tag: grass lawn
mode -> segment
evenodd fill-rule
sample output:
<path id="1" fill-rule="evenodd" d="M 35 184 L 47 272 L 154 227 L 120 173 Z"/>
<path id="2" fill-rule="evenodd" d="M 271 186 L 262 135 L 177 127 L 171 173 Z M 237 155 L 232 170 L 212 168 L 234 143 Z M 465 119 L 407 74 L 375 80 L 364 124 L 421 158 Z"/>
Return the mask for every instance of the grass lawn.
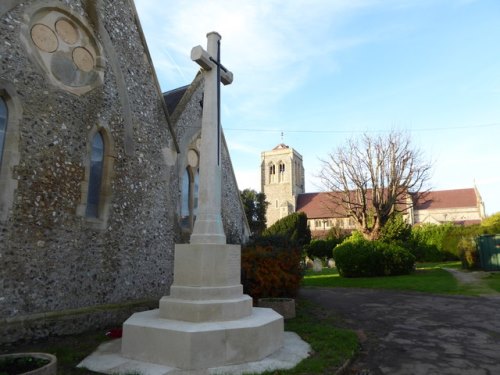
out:
<path id="1" fill-rule="evenodd" d="M 297 318 L 285 320 L 285 330 L 295 332 L 311 345 L 313 353 L 310 357 L 304 360 L 292 370 L 279 370 L 266 373 L 270 375 L 281 375 L 332 374 L 348 359 L 354 356 L 358 348 L 358 342 L 356 334 L 349 330 L 337 328 L 338 324 L 334 317 L 327 311 L 307 301 L 299 300 L 297 304 Z M 89 370 L 74 368 L 78 363 L 95 350 L 100 343 L 108 340 L 104 334 L 105 330 L 72 336 L 54 337 L 34 343 L 7 345 L 0 346 L 0 354 L 7 353 L 33 351 L 48 352 L 56 355 L 58 362 L 58 374 L 69 375 L 75 375 L 98 374 Z"/>
<path id="2" fill-rule="evenodd" d="M 500 273 L 498 272 L 494 273 L 492 273 L 487 277 L 485 279 L 486 282 L 489 287 L 494 290 L 498 292 L 500 292 Z"/>
<path id="3" fill-rule="evenodd" d="M 441 268 L 460 268 L 460 262 L 447 262 L 443 263 L 417 263 L 415 272 L 409 275 L 382 277 L 356 278 L 344 278 L 340 277 L 336 269 L 326 269 L 318 273 L 308 270 L 301 285 L 306 286 L 335 287 L 347 287 L 370 288 L 387 289 L 406 290 L 440 294 L 454 294 L 477 295 L 474 291 L 467 287 L 459 285 L 453 276 Z M 498 281 L 500 285 L 500 277 Z"/>
<path id="4" fill-rule="evenodd" d="M 310 344 L 313 352 L 311 356 L 300 363 L 293 369 L 289 370 L 277 370 L 263 373 L 269 375 L 296 375 L 319 374 L 332 374 L 348 359 L 352 358 L 356 353 L 359 347 L 357 336 L 354 332 L 346 329 L 337 328 L 338 323 L 331 313 L 305 300 L 298 300 L 296 308 L 297 312 L 296 318 L 285 321 L 285 330 L 295 332 L 300 335 L 302 339 Z"/>

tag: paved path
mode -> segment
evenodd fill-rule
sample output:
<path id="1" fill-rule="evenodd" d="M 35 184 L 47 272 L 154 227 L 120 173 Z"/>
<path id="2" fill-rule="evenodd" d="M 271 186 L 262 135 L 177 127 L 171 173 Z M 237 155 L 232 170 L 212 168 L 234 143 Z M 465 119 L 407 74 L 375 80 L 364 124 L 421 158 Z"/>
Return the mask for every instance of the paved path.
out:
<path id="1" fill-rule="evenodd" d="M 489 375 L 500 374 L 500 296 L 484 297 L 440 296 L 418 293 L 346 288 L 302 288 L 301 296 L 311 300 L 338 315 L 347 328 L 356 329 L 362 345 L 361 353 L 350 368 L 350 374 L 368 375 L 372 374 L 419 375 L 446 374 Z"/>

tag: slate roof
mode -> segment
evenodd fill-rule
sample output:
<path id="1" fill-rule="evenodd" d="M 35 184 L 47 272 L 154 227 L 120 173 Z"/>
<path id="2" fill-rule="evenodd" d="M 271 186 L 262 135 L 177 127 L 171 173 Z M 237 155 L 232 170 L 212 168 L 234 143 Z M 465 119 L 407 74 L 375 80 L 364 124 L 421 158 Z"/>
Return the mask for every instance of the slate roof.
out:
<path id="1" fill-rule="evenodd" d="M 168 91 L 162 94 L 167 105 L 168 111 L 170 115 L 172 115 L 180 101 L 188 89 L 190 85 L 185 85 L 187 86 L 180 87 L 173 90 Z"/>
<path id="2" fill-rule="evenodd" d="M 441 209 L 474 207 L 477 207 L 479 198 L 477 197 L 475 188 L 470 188 L 466 189 L 459 189 L 449 190 L 431 191 L 420 197 L 415 197 L 414 204 L 416 210 Z"/>

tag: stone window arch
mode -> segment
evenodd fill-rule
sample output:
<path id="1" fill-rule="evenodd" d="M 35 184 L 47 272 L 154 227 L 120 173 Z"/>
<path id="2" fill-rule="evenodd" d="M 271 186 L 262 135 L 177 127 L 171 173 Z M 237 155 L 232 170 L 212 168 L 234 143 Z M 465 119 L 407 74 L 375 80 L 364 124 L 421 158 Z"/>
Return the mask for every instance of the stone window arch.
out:
<path id="1" fill-rule="evenodd" d="M 14 194 L 18 184 L 15 174 L 15 168 L 19 163 L 19 123 L 22 116 L 22 108 L 14 87 L 7 82 L 0 80 L 0 178 L 0 221 L 6 221 L 13 206 Z"/>
<path id="2" fill-rule="evenodd" d="M 268 167 L 269 169 L 269 183 L 271 183 L 275 182 L 276 168 L 274 164 L 274 163 L 270 162 Z"/>
<path id="3" fill-rule="evenodd" d="M 193 149 L 189 149 L 187 155 L 188 162 L 186 167 L 184 170 L 182 178 L 181 199 L 181 227 L 184 232 L 191 233 L 193 228 L 197 213 L 198 207 L 199 176 L 199 154 Z"/>
<path id="4" fill-rule="evenodd" d="M 279 182 L 283 182 L 285 179 L 285 166 L 284 162 L 280 161 L 278 165 L 279 165 L 279 171 L 278 178 Z"/>
<path id="5" fill-rule="evenodd" d="M 104 125 L 100 125 L 93 128 L 89 135 L 87 146 L 87 156 L 85 162 L 85 178 L 82 183 L 81 198 L 81 203 L 77 209 L 77 214 L 84 217 L 91 227 L 98 229 L 105 229 L 109 214 L 111 197 L 112 196 L 111 183 L 114 160 L 116 157 L 113 142 L 108 128 Z"/>

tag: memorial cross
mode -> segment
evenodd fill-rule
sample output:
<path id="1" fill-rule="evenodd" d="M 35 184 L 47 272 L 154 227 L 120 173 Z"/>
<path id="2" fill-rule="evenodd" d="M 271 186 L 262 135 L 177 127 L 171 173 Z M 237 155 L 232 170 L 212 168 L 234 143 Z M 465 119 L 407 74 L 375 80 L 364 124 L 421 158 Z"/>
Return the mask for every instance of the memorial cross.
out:
<path id="1" fill-rule="evenodd" d="M 203 68 L 204 82 L 203 110 L 202 119 L 199 191 L 198 212 L 190 242 L 198 244 L 226 244 L 226 239 L 223 228 L 221 214 L 221 139 L 220 112 L 220 81 L 225 85 L 232 83 L 233 75 L 220 63 L 220 42 L 221 36 L 216 32 L 207 33 L 207 52 L 200 46 L 193 47 L 190 58 Z"/>

